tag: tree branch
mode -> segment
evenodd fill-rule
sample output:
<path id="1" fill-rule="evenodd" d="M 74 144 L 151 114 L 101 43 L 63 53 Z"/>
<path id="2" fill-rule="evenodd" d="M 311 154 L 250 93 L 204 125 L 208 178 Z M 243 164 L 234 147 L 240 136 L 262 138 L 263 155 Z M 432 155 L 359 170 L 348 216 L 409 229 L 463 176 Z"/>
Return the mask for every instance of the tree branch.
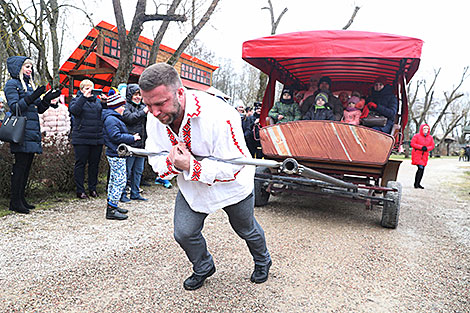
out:
<path id="1" fill-rule="evenodd" d="M 213 0 L 206 12 L 199 22 L 186 37 L 181 43 L 180 45 L 175 52 L 170 58 L 167 62 L 169 64 L 173 66 L 175 65 L 180 56 L 197 34 L 207 22 L 214 11 L 217 5 L 220 0 Z"/>
<path id="2" fill-rule="evenodd" d="M 353 23 L 357 13 L 359 11 L 360 7 L 358 6 L 356 6 L 350 19 L 347 24 L 343 27 L 343 30 L 347 30 L 352 24 Z"/>

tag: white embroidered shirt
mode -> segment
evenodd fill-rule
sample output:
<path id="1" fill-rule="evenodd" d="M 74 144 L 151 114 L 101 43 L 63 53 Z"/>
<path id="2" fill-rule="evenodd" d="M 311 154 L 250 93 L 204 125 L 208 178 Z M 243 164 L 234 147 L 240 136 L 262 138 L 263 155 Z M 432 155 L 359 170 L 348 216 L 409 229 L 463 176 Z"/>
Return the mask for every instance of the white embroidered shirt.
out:
<path id="1" fill-rule="evenodd" d="M 190 170 L 181 172 L 171 163 L 166 155 L 149 157 L 149 163 L 161 179 L 170 179 L 177 175 L 178 187 L 193 211 L 204 213 L 211 213 L 217 210 L 239 202 L 244 199 L 253 191 L 255 166 L 236 165 L 208 158 L 209 157 L 225 160 L 243 157 L 251 158 L 244 139 L 239 113 L 232 107 L 220 99 L 203 92 L 186 90 L 186 104 L 183 121 L 177 134 L 173 132 L 169 126 L 165 125 L 152 115 L 148 113 L 147 124 L 147 134 L 146 149 L 153 152 L 169 152 L 173 145 L 183 142 L 192 154 Z"/>

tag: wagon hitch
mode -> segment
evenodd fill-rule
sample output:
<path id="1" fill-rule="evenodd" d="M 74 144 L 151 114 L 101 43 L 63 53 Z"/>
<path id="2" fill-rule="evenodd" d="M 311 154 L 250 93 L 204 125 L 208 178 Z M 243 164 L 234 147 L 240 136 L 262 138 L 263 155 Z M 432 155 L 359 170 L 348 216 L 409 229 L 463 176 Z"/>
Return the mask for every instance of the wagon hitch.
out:
<path id="1" fill-rule="evenodd" d="M 237 158 L 231 159 L 223 159 L 212 157 L 207 157 L 208 159 L 239 165 L 247 165 L 260 166 L 278 169 L 286 174 L 290 175 L 294 174 L 302 176 L 306 178 L 314 179 L 326 182 L 336 186 L 345 188 L 357 191 L 358 187 L 354 184 L 345 182 L 341 180 L 319 172 L 299 164 L 294 158 L 288 158 L 281 162 L 272 160 L 260 159 Z M 164 151 L 158 153 L 142 149 L 132 147 L 125 144 L 120 144 L 117 149 L 117 152 L 120 157 L 126 157 L 135 155 L 140 156 L 147 156 L 145 157 L 153 156 L 166 155 L 170 152 Z M 194 157 L 199 160 L 205 157 L 195 156 Z"/>
<path id="2" fill-rule="evenodd" d="M 326 182 L 339 187 L 342 187 L 356 191 L 358 189 L 357 185 L 351 183 L 345 182 L 341 180 L 322 173 L 309 168 L 299 164 L 295 159 L 291 158 L 286 158 L 282 163 L 281 168 L 280 166 L 281 171 L 285 173 L 290 175 L 295 174 L 308 178 L 315 179 Z"/>

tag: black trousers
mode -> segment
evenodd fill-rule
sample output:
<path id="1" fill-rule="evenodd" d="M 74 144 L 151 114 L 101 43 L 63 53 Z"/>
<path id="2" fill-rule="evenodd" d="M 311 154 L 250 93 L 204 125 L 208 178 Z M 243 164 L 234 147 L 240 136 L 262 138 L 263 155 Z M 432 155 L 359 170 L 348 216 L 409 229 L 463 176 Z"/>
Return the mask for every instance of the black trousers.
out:
<path id="1" fill-rule="evenodd" d="M 75 161 L 74 174 L 74 178 L 76 186 L 76 193 L 84 193 L 85 191 L 84 185 L 85 173 L 85 168 L 88 163 L 88 191 L 96 191 L 96 187 L 98 180 L 98 176 L 99 164 L 103 147 L 102 145 L 74 145 Z"/>
<path id="2" fill-rule="evenodd" d="M 415 177 L 414 187 L 416 188 L 420 185 L 424 172 L 425 167 L 422 165 L 417 165 L 418 168 L 416 172 Z"/>
<path id="3" fill-rule="evenodd" d="M 27 183 L 31 167 L 34 157 L 34 153 L 27 153 L 17 152 L 19 153 L 14 153 L 15 163 L 13 164 L 11 182 L 11 201 L 16 207 L 20 207 L 21 200 L 24 200 L 25 194 L 25 190 Z"/>

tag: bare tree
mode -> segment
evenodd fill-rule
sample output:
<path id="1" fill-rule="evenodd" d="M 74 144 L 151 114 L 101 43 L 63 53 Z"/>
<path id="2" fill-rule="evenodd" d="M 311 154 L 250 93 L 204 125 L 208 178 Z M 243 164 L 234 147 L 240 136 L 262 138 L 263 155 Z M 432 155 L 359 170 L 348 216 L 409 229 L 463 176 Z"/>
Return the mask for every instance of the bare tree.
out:
<path id="1" fill-rule="evenodd" d="M 262 7 L 261 10 L 267 10 L 270 12 L 271 24 L 271 35 L 275 35 L 279 24 L 281 19 L 288 10 L 286 6 L 283 10 L 280 15 L 276 18 L 275 19 L 274 9 L 271 0 L 268 0 L 268 3 L 269 7 Z M 268 78 L 266 74 L 262 72 L 260 72 L 259 77 L 259 86 L 257 94 L 257 99 L 263 99 L 264 94 L 267 84 L 267 82 Z"/>
<path id="2" fill-rule="evenodd" d="M 156 35 L 155 36 L 151 50 L 149 60 L 149 65 L 155 63 L 159 48 L 160 45 L 164 35 L 168 28 L 170 21 L 168 20 L 164 20 L 161 25 Z M 167 15 L 174 15 L 176 11 L 177 7 L 178 7 L 182 0 L 173 0 L 173 1 L 169 8 L 167 12 Z"/>
<path id="3" fill-rule="evenodd" d="M 3 61 L 7 56 L 22 55 L 32 57 L 36 62 L 36 78 L 40 84 L 49 83 L 54 87 L 58 87 L 59 81 L 58 73 L 63 35 L 65 27 L 58 27 L 59 23 L 65 21 L 69 9 L 78 10 L 83 13 L 89 18 L 85 11 L 77 6 L 68 4 L 64 2 L 60 3 L 56 0 L 43 0 L 26 2 L 24 1 L 8 1 L 0 0 L 0 34 L 2 39 L 0 43 L 0 48 L 4 56 L 0 62 L 0 69 L 4 69 Z M 62 32 L 62 38 L 59 38 L 59 32 Z M 50 59 L 52 59 L 52 65 L 50 65 Z M 52 75 L 50 70 L 52 67 Z"/>
<path id="4" fill-rule="evenodd" d="M 171 65 L 175 65 L 181 55 L 188 46 L 190 42 L 194 39 L 199 32 L 209 20 L 211 16 L 220 0 L 212 0 L 212 1 L 207 10 L 197 25 L 193 27 L 191 31 L 181 43 L 174 53 L 167 62 L 167 63 Z"/>
<path id="5" fill-rule="evenodd" d="M 441 145 L 445 138 L 454 131 L 457 127 L 466 125 L 469 111 L 468 105 L 457 104 L 458 100 L 465 95 L 459 90 L 466 79 L 470 76 L 469 71 L 469 67 L 465 67 L 459 80 L 455 86 L 453 86 L 450 92 L 444 92 L 444 99 L 436 99 L 435 92 L 438 77 L 440 73 L 441 69 L 436 70 L 429 86 L 426 80 L 417 81 L 415 85 L 415 89 L 411 90 L 411 83 L 408 87 L 409 116 L 410 118 L 405 133 L 405 140 L 411 139 L 411 133 L 415 133 L 419 131 L 420 126 L 424 123 L 430 124 L 430 134 L 434 136 L 438 129 L 442 131 L 442 135 L 436 141 L 436 146 Z M 422 86 L 424 93 L 424 98 L 419 98 L 418 94 Z M 409 151 L 405 150 L 405 156 L 409 156 Z M 414 124 L 414 131 L 411 130 L 411 123 Z"/>
<path id="6" fill-rule="evenodd" d="M 137 0 L 136 8 L 131 27 L 127 34 L 120 0 L 112 0 L 117 24 L 120 49 L 120 61 L 111 85 L 116 86 L 122 82 L 127 82 L 132 69 L 134 50 L 139 37 L 142 31 L 144 23 L 150 21 L 186 21 L 186 17 L 181 15 L 161 15 L 157 12 L 154 14 L 146 14 L 145 12 L 147 0 Z"/>

